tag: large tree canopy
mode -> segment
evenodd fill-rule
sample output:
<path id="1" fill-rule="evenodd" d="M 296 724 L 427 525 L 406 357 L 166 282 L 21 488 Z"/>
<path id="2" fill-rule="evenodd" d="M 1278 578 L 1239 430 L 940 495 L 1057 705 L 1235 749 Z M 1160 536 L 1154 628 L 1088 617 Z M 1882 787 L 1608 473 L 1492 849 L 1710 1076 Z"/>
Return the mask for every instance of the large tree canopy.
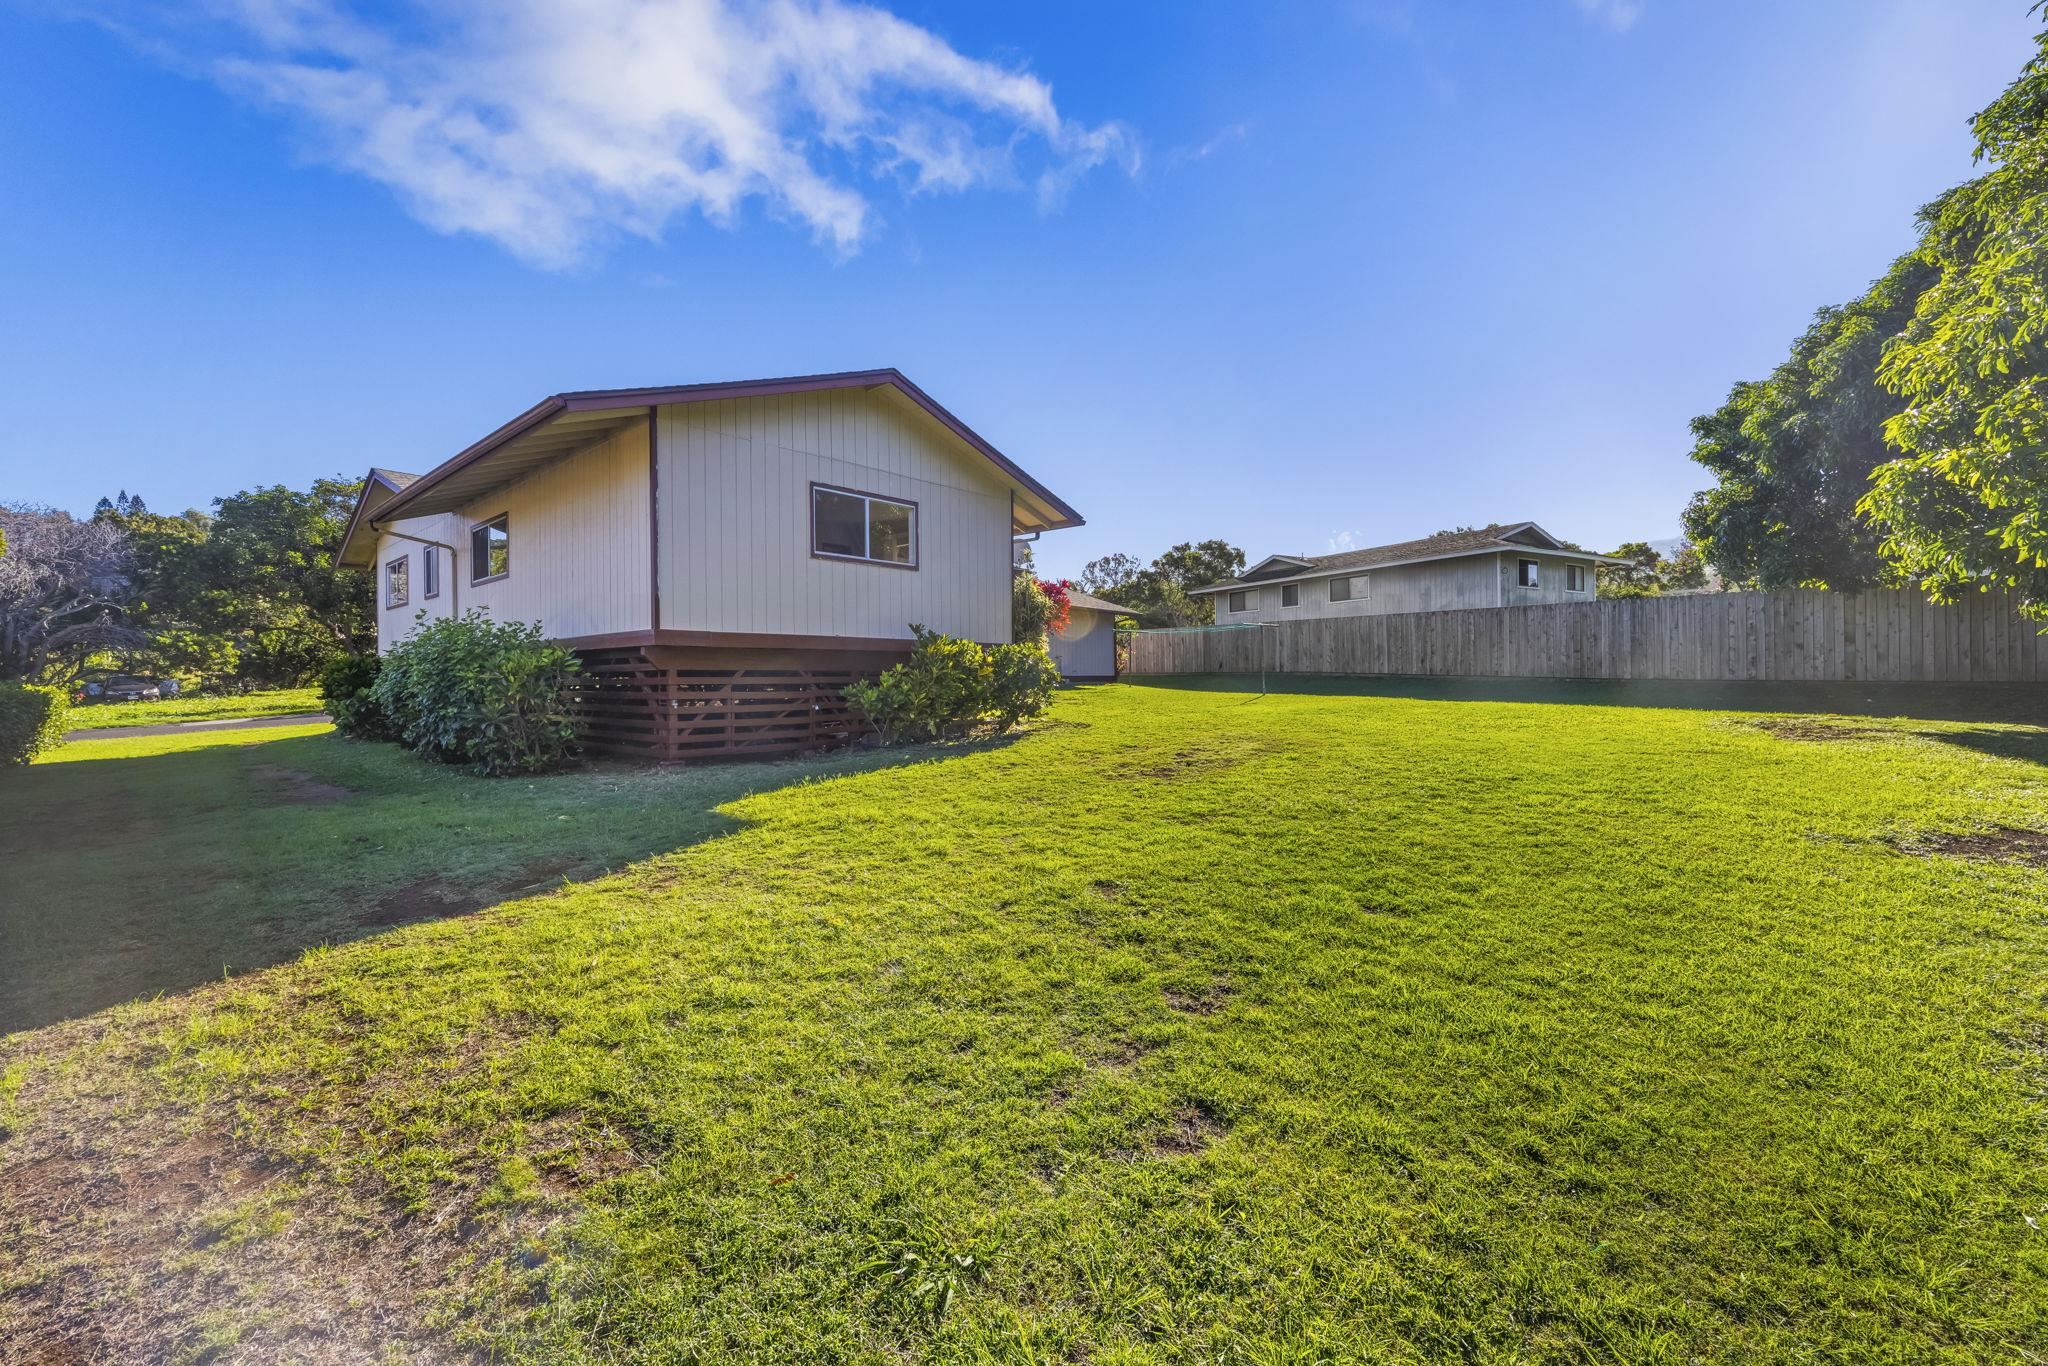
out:
<path id="1" fill-rule="evenodd" d="M 133 597 L 132 557 L 121 529 L 100 520 L 78 521 L 66 512 L 23 505 L 0 505 L 0 529 L 9 547 L 0 560 L 0 679 L 68 682 L 95 651 L 143 644 L 143 634 L 126 624 L 127 608 Z"/>
<path id="2" fill-rule="evenodd" d="M 2048 286 L 2048 33 L 2017 80 L 1974 120 L 1978 156 L 1991 169 L 1921 210 L 1919 243 L 1853 304 L 1822 311 L 1786 362 L 1768 380 L 1738 385 L 1723 408 L 1695 420 L 1693 457 L 1717 475 L 1717 486 L 1696 496 L 1686 514 L 1686 529 L 1725 578 L 1745 586 L 1917 584 L 1938 600 L 1994 585 L 2014 589 L 2029 614 L 2048 619 Z"/>
<path id="3" fill-rule="evenodd" d="M 1738 384 L 1720 409 L 1692 420 L 1693 458 L 1716 475 L 1717 485 L 1694 496 L 1683 517 L 1686 534 L 1727 581 L 1764 589 L 1806 585 L 1849 590 L 1897 578 L 1879 554 L 1879 532 L 1858 518 L 1857 504 L 1869 491 L 1872 472 L 1896 454 L 1885 445 L 1885 425 L 1904 405 L 1878 382 L 1877 368 L 1884 347 L 1909 321 L 1918 297 L 1935 273 L 1915 254 L 1902 258 L 1859 299 L 1840 307 L 1824 308 L 1793 346 L 1791 356 L 1768 379 Z"/>
<path id="4" fill-rule="evenodd" d="M 1879 378 L 1906 401 L 1885 430 L 1903 455 L 1881 467 L 1862 506 L 1883 529 L 1882 553 L 1941 599 L 1993 582 L 2016 590 L 2032 615 L 2048 616 L 2048 328 L 2048 32 L 2019 78 L 1974 121 L 1978 156 L 1994 168 L 1924 210 L 1918 257 L 1933 274 L 1910 321 L 1883 357 Z"/>
<path id="5" fill-rule="evenodd" d="M 127 517 L 140 547 L 149 623 L 161 629 L 185 629 L 231 641 L 243 673 L 273 681 L 295 681 L 311 675 L 336 655 L 374 650 L 375 628 L 369 574 L 336 568 L 334 559 L 360 484 L 340 479 L 320 479 L 306 492 L 272 485 L 216 500 L 214 513 L 200 528 L 193 513 L 176 520 L 138 512 Z"/>

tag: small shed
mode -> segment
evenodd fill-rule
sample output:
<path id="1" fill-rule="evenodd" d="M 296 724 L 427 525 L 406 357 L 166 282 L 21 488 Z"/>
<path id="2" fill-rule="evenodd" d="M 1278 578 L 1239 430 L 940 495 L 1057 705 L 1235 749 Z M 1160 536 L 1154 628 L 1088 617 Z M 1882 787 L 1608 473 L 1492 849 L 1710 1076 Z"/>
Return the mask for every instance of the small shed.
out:
<path id="1" fill-rule="evenodd" d="M 1048 648 L 1067 681 L 1112 681 L 1116 676 L 1115 623 L 1118 616 L 1143 620 L 1147 614 L 1093 596 L 1074 589 L 1069 589 L 1069 618 L 1066 627 L 1048 634 Z"/>

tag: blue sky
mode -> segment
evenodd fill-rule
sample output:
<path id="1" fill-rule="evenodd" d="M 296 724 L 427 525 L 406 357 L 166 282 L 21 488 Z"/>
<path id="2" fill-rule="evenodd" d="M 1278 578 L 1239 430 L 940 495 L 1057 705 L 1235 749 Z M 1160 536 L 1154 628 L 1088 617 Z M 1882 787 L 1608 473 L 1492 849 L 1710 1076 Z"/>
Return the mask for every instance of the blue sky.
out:
<path id="1" fill-rule="evenodd" d="M 896 365 L 1082 511 L 1090 525 L 1043 541 L 1041 567 L 1071 574 L 1090 556 L 1223 535 L 1257 556 L 1401 539 L 1454 524 L 1529 517 L 1587 544 L 1669 536 L 1703 473 L 1685 459 L 1688 419 L 1776 362 L 1815 307 L 1852 296 L 1911 241 L 1913 208 L 1971 172 L 1966 118 L 2019 71 L 2033 31 L 2021 0 L 1424 0 L 1282 5 L 781 7 L 722 17 L 696 5 L 584 0 L 575 32 L 539 3 L 330 8 L 327 0 L 219 0 L 203 23 L 180 6 L 0 3 L 0 497 L 74 508 L 123 487 L 170 511 L 246 487 L 385 465 L 423 471 L 551 391 Z"/>

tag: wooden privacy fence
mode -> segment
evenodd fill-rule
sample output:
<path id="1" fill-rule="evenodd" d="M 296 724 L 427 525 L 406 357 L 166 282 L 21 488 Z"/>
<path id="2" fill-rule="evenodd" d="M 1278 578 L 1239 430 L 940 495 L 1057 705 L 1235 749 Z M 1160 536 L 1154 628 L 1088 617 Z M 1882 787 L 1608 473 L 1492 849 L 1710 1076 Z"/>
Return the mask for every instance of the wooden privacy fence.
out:
<path id="1" fill-rule="evenodd" d="M 1852 594 L 1790 590 L 1626 599 L 1567 604 L 1305 619 L 1268 626 L 1183 633 L 1138 631 L 1130 637 L 1128 673 L 1135 675 L 1254 672 L 1620 679 L 1951 682 L 2048 682 L 2048 640 L 1999 593 L 1974 594 L 1954 606 L 1933 605 L 1917 592 L 1884 590 Z"/>

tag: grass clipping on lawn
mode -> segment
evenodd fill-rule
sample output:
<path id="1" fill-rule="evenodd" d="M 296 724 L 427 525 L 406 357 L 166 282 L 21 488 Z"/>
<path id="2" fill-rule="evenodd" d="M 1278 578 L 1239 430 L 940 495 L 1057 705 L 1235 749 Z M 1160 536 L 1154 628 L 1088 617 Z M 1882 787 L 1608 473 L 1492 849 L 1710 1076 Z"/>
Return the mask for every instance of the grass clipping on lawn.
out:
<path id="1" fill-rule="evenodd" d="M 599 772 L 496 785 L 325 736 L 36 769 L 29 801 L 82 801 L 92 784 L 192 783 L 120 857 L 170 859 L 240 792 L 250 841 L 227 861 L 296 915 L 368 906 L 424 874 L 474 885 L 576 860 L 592 878 L 399 930 L 319 920 L 337 944 L 252 975 L 7 1038 L 0 1052 L 0 1335 L 55 1353 L 259 1361 L 487 1351 L 515 1359 L 1068 1360 L 2008 1360 L 2048 1344 L 2048 1013 L 2043 872 L 2019 859 L 1950 857 L 1917 833 L 2046 827 L 2040 730 L 1864 722 L 1840 744 L 1708 712 L 1122 688 L 1064 694 L 1051 725 L 1012 742 L 682 774 Z M 281 766 L 354 797 L 301 804 L 266 801 Z M 196 935 L 251 899 L 193 883 Z M 52 861 L 21 893 L 70 906 Z"/>

